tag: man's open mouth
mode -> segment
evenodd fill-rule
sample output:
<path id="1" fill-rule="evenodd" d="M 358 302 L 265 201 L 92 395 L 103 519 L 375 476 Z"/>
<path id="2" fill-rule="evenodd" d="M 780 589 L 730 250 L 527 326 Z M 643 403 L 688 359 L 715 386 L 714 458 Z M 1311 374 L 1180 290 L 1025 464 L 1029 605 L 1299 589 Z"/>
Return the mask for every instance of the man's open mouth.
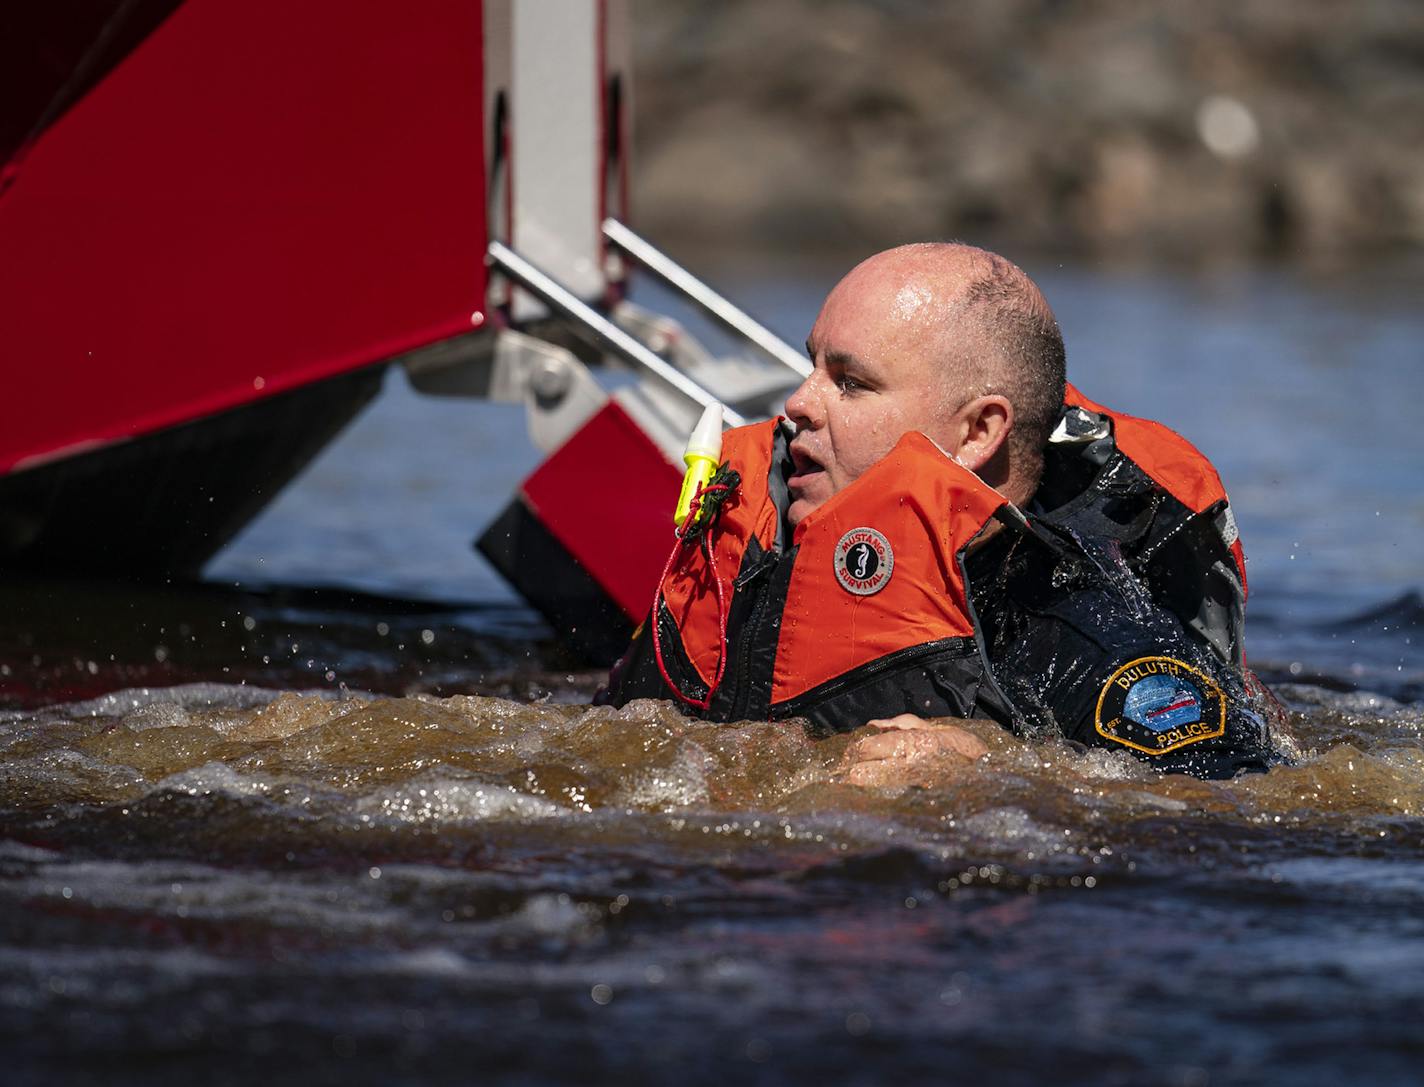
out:
<path id="1" fill-rule="evenodd" d="M 824 472 L 823 466 L 812 455 L 793 445 L 790 450 L 794 467 L 794 471 L 788 479 L 788 486 L 793 487 L 804 484 L 811 476 Z"/>

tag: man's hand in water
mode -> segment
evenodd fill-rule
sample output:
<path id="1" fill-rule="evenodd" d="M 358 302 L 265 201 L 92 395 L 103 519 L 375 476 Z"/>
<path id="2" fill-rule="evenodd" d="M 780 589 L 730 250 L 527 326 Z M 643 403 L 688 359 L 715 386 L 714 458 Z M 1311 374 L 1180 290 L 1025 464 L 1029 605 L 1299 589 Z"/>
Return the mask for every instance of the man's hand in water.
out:
<path id="1" fill-rule="evenodd" d="M 892 718 L 873 720 L 866 726 L 874 731 L 858 739 L 847 748 L 839 770 L 846 783 L 867 786 L 898 786 L 933 783 L 987 753 L 988 747 L 971 732 L 957 725 L 931 722 L 911 714 L 902 714 Z"/>

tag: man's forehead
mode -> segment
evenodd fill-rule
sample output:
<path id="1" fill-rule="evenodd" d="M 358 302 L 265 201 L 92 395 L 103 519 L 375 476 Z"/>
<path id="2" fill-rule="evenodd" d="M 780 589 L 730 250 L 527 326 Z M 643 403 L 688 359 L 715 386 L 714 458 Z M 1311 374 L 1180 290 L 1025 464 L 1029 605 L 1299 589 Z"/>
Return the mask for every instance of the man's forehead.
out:
<path id="1" fill-rule="evenodd" d="M 902 321 L 917 321 L 925 317 L 930 309 L 938 305 L 942 306 L 946 300 L 936 294 L 929 284 L 920 279 L 911 278 L 895 287 L 889 301 L 890 309 L 889 317 Z"/>
<path id="2" fill-rule="evenodd" d="M 882 255 L 882 259 L 873 258 L 859 265 L 838 283 L 827 298 L 822 311 L 854 317 L 857 321 L 890 329 L 896 326 L 910 326 L 922 329 L 929 325 L 950 323 L 962 307 L 968 283 L 966 276 L 951 273 L 943 267 L 936 267 L 923 260 L 895 259 Z"/>
<path id="3" fill-rule="evenodd" d="M 841 281 L 825 302 L 807 340 L 807 351 L 813 358 L 824 351 L 829 361 L 890 365 L 907 351 L 920 356 L 957 323 L 960 305 L 935 291 L 932 285 L 914 278 L 853 275 Z"/>

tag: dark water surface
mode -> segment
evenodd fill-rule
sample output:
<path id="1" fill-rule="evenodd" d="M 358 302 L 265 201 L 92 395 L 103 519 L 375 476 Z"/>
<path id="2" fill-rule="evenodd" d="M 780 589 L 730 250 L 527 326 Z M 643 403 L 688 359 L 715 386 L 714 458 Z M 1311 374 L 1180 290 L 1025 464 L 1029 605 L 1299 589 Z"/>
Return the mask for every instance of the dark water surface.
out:
<path id="1" fill-rule="evenodd" d="M 652 702 L 617 711 L 586 706 L 599 677 L 565 656 L 468 548 L 535 460 L 516 408 L 422 400 L 394 374 L 385 397 L 212 567 L 208 583 L 152 587 L 9 581 L 0 595 L 0 1045 L 7 1082 L 749 1082 L 894 1080 L 1081 1084 L 1418 1083 L 1424 1051 L 1424 583 L 1421 317 L 1409 268 L 1314 279 L 1283 271 L 1132 275 L 1032 265 L 1065 324 L 1073 379 L 1093 398 L 1177 425 L 1223 469 L 1251 559 L 1250 656 L 1292 713 L 1298 765 L 1230 783 L 1159 776 L 1127 755 L 1024 742 L 976 724 L 992 753 L 972 767 L 932 766 L 907 786 L 853 787 L 839 769 L 849 737 L 814 743 L 783 724 L 702 725 Z M 723 280 L 789 337 L 800 340 L 831 275 Z"/>

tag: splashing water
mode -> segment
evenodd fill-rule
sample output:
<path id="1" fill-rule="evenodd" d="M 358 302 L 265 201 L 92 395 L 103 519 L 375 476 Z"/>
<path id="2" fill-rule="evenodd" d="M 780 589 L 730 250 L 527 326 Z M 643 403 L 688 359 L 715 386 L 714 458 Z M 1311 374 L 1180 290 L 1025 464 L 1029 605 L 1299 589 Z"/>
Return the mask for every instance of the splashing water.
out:
<path id="1" fill-rule="evenodd" d="M 273 1051 L 333 1060 L 359 1077 L 454 1075 L 471 1030 L 495 1065 L 554 1082 L 582 1065 L 609 1074 L 666 1067 L 697 1083 L 774 1067 L 810 1075 L 850 1060 L 879 1070 L 929 1068 L 957 1039 L 975 1039 L 961 1064 L 1003 1077 L 1024 1052 L 1069 1050 L 1068 1082 L 1130 1081 L 1160 1064 L 1158 1022 L 1194 1038 L 1196 1067 L 1238 1052 L 1249 1030 L 1258 1054 L 1242 1071 L 1311 1066 L 1325 1022 L 1360 1024 L 1359 992 L 1373 992 L 1371 1062 L 1385 1070 L 1413 1048 L 1412 1016 L 1379 1015 L 1424 995 L 1416 920 L 1424 903 L 1424 716 L 1414 707 L 1307 687 L 1283 689 L 1305 749 L 1299 765 L 1224 783 L 1163 776 L 1125 754 L 1018 740 L 986 721 L 970 725 L 991 750 L 978 764 L 926 767 L 874 789 L 847 784 L 842 761 L 852 737 L 813 741 L 794 723 L 704 724 L 654 701 L 615 710 L 471 696 L 372 698 L 199 685 L 5 715 L 1 722 L 0 914 L 8 919 L 0 987 L 0 1035 L 25 1068 L 98 1076 L 122 1053 L 179 1073 L 214 1057 L 256 1068 Z M 657 1038 L 631 1041 L 657 1021 Z"/>

